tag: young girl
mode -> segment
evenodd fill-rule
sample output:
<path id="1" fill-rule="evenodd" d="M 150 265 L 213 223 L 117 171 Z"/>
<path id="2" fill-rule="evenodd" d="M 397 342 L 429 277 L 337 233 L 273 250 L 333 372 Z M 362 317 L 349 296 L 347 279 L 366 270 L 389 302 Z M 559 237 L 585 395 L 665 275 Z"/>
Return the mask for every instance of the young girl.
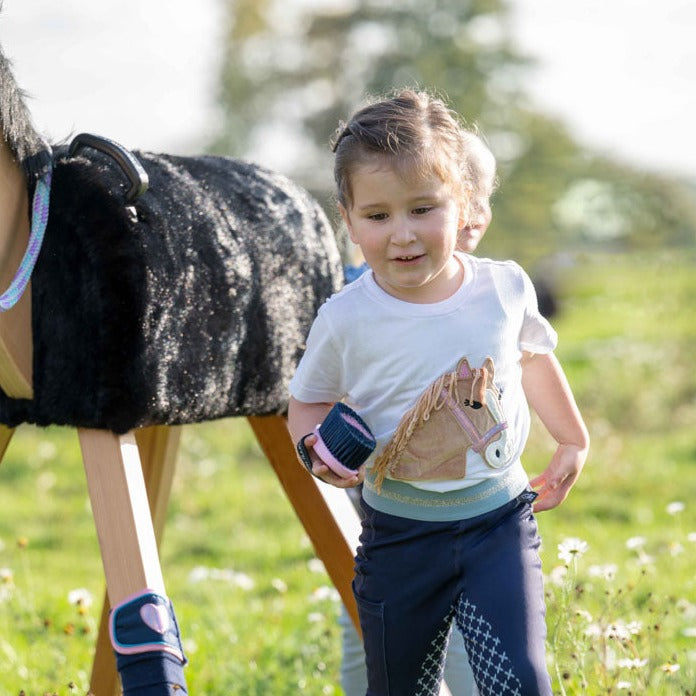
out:
<path id="1" fill-rule="evenodd" d="M 445 647 L 453 621 L 462 634 L 481 696 L 552 694 L 545 662 L 545 613 L 537 527 L 532 511 L 550 509 L 563 501 L 579 475 L 587 455 L 588 435 L 562 370 L 553 354 L 557 335 L 539 313 L 532 284 L 518 264 L 477 258 L 454 250 L 469 217 L 471 181 L 464 166 L 465 132 L 443 102 L 423 93 L 407 91 L 359 110 L 337 137 L 335 171 L 340 214 L 371 269 L 323 305 L 309 334 L 306 351 L 290 386 L 289 427 L 294 440 L 302 439 L 310 450 L 314 475 L 339 487 L 363 484 L 364 521 L 354 583 L 366 653 L 369 696 L 438 694 Z M 311 449 L 317 438 L 309 434 L 338 400 L 352 406 L 370 427 L 378 443 L 374 454 L 352 477 L 340 478 Z M 545 471 L 530 483 L 520 461 L 529 428 L 528 401 L 559 445 Z"/>
<path id="2" fill-rule="evenodd" d="M 462 134 L 464 146 L 464 172 L 471 190 L 466 224 L 458 230 L 457 249 L 472 254 L 485 234 L 492 220 L 491 197 L 495 189 L 497 167 L 494 155 L 478 135 L 465 130 Z M 346 696 L 364 696 L 367 686 L 363 643 L 344 607 L 339 619 L 342 631 L 341 685 Z M 451 692 L 456 696 L 473 696 L 477 693 L 462 636 L 458 631 L 452 634 L 446 652 L 444 666 L 444 678 Z M 361 486 L 345 489 L 360 515 L 359 505 Z M 366 264 L 362 267 L 350 267 L 353 281 L 368 268 Z"/>

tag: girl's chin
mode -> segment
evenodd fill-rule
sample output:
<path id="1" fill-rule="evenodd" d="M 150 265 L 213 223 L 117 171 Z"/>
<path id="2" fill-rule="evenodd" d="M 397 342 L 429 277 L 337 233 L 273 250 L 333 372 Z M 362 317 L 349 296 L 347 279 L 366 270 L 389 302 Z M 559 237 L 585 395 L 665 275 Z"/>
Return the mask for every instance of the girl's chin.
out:
<path id="1" fill-rule="evenodd" d="M 472 230 L 472 231 L 465 230 L 460 232 L 457 239 L 457 249 L 464 251 L 469 252 L 474 250 L 480 240 L 480 236 L 477 231 Z"/>

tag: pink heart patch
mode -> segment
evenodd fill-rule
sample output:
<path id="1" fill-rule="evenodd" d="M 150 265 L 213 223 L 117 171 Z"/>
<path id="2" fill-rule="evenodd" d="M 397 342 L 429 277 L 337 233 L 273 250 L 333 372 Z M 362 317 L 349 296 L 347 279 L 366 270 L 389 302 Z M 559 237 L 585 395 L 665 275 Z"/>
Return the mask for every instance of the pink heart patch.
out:
<path id="1" fill-rule="evenodd" d="M 163 634 L 167 631 L 170 626 L 169 610 L 164 605 L 148 603 L 143 605 L 140 609 L 140 615 L 144 623 L 155 632 Z"/>

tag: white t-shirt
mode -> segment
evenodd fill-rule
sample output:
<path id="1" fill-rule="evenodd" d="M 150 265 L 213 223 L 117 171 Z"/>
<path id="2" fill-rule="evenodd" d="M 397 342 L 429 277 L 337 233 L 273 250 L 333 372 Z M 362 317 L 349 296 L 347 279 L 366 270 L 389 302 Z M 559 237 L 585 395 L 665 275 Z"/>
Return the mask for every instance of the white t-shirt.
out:
<path id="1" fill-rule="evenodd" d="M 358 412 L 370 427 L 377 440 L 377 448 L 368 463 L 368 469 L 389 441 L 403 415 L 411 408 L 426 388 L 441 375 L 454 369 L 461 358 L 465 356 L 472 367 L 480 367 L 489 356 L 495 367 L 494 382 L 501 394 L 500 404 L 507 423 L 508 455 L 505 467 L 492 469 L 475 451 L 468 454 L 465 478 L 456 480 L 406 482 L 429 491 L 445 492 L 469 487 L 500 475 L 513 464 L 518 464 L 528 436 L 530 421 L 529 409 L 522 389 L 520 360 L 523 352 L 548 353 L 556 347 L 557 334 L 538 310 L 536 294 L 530 279 L 517 263 L 510 261 L 495 261 L 456 253 L 465 270 L 462 286 L 445 301 L 428 304 L 416 304 L 397 299 L 384 291 L 369 270 L 329 299 L 320 309 L 308 337 L 306 351 L 290 384 L 290 392 L 296 400 L 312 403 L 344 401 Z"/>

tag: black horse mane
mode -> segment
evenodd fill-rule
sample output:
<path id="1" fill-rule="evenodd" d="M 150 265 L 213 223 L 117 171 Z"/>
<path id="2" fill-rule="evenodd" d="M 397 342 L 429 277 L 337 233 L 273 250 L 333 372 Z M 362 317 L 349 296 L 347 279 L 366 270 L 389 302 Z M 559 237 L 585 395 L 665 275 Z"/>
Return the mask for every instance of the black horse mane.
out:
<path id="1" fill-rule="evenodd" d="M 25 101 L 27 95 L 17 84 L 13 75 L 11 62 L 0 49 L 0 125 L 3 137 L 14 158 L 21 165 L 27 177 L 36 177 L 44 170 L 50 161 L 50 151 L 45 142 L 36 129 Z"/>

